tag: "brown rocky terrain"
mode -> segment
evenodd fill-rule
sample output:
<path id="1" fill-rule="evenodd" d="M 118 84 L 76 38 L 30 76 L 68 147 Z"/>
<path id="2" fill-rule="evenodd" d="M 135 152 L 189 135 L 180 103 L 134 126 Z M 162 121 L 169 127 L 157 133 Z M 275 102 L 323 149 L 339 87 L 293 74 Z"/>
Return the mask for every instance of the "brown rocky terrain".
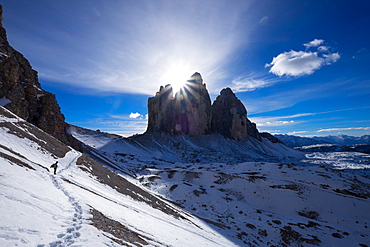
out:
<path id="1" fill-rule="evenodd" d="M 28 60 L 19 52 L 14 49 L 8 42 L 6 32 L 2 24 L 2 7 L 0 4 L 0 104 L 22 118 L 31 123 L 65 143 L 70 143 L 71 137 L 67 136 L 65 132 L 66 125 L 64 116 L 61 111 L 54 94 L 48 92 L 42 89 L 38 79 L 38 73 L 32 67 Z"/>

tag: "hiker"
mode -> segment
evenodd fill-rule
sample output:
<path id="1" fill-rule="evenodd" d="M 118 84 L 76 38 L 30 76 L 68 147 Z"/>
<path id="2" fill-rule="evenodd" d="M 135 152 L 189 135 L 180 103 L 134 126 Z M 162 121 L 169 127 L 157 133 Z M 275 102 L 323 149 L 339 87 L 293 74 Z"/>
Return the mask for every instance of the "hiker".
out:
<path id="1" fill-rule="evenodd" d="M 50 166 L 50 168 L 54 168 L 54 175 L 56 175 L 56 172 L 58 165 L 57 166 L 58 162 L 57 160 L 53 165 Z"/>

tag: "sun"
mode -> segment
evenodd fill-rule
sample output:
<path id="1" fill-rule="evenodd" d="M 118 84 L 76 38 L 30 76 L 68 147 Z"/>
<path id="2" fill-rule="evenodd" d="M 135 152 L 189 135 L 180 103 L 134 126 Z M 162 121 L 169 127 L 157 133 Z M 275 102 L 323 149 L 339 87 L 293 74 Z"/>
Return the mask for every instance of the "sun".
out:
<path id="1" fill-rule="evenodd" d="M 176 64 L 178 65 L 173 65 L 169 67 L 169 68 L 162 78 L 162 82 L 166 85 L 170 83 L 173 89 L 173 93 L 175 94 L 185 85 L 187 80 L 191 77 L 191 73 L 187 66 Z"/>

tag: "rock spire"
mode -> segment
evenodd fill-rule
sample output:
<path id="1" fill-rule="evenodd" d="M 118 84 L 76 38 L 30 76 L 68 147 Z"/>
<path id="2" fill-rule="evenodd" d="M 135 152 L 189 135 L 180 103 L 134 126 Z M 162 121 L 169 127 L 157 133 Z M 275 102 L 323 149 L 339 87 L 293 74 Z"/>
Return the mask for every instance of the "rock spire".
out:
<path id="1" fill-rule="evenodd" d="M 246 139 L 249 135 L 261 141 L 261 138 L 255 124 L 250 121 L 247 117 L 247 112 L 243 104 L 235 95 L 230 88 L 223 89 L 212 105 L 210 99 L 209 95 L 200 73 L 195 72 L 180 91 L 173 95 L 173 90 L 171 85 L 161 86 L 155 96 L 148 99 L 148 115 L 149 115 L 147 132 L 154 132 L 167 133 L 175 135 L 183 134 L 191 136 L 199 136 L 212 133 L 218 133 L 228 138 L 239 140 Z"/>
<path id="2" fill-rule="evenodd" d="M 208 92 L 201 76 L 199 73 L 194 73 L 181 90 L 174 95 L 171 85 L 161 86 L 160 89 L 155 96 L 148 99 L 148 125 L 147 132 L 163 132 L 176 135 L 179 134 L 183 134 L 191 136 L 197 136 L 211 133 L 211 102 Z"/>
<path id="3" fill-rule="evenodd" d="M 245 107 L 241 101 L 235 95 L 230 88 L 226 88 L 221 91 L 219 96 L 217 97 L 212 106 L 212 127 L 213 131 L 222 135 L 228 138 L 239 140 L 246 139 L 249 135 L 259 140 L 261 140 L 257 129 L 255 124 L 250 121 L 247 117 L 247 111 Z"/>

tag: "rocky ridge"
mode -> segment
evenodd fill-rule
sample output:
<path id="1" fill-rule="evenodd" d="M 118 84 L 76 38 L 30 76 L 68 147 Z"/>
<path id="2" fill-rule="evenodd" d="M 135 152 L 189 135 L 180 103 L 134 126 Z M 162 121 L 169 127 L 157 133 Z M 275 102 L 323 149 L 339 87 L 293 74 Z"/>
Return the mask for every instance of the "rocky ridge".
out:
<path id="1" fill-rule="evenodd" d="M 14 49 L 9 43 L 7 39 L 6 31 L 3 27 L 2 22 L 2 7 L 0 4 L 0 105 L 3 106 L 20 117 L 31 123 L 65 143 L 69 143 L 69 138 L 65 132 L 65 118 L 61 111 L 54 94 L 48 92 L 42 89 L 38 79 L 38 75 L 37 71 L 33 70 L 31 65 L 27 59 L 19 52 Z"/>
<path id="2" fill-rule="evenodd" d="M 148 99 L 148 124 L 147 133 L 154 132 L 178 135 L 184 134 L 190 136 L 199 136 L 214 133 L 218 133 L 225 137 L 236 140 L 242 140 L 250 136 L 258 140 L 262 139 L 255 125 L 247 117 L 247 112 L 245 107 L 241 101 L 235 95 L 230 88 L 225 88 L 212 104 L 207 90 L 200 73 L 196 72 L 190 78 L 182 89 L 174 95 L 171 85 L 161 86 L 155 96 Z"/>

